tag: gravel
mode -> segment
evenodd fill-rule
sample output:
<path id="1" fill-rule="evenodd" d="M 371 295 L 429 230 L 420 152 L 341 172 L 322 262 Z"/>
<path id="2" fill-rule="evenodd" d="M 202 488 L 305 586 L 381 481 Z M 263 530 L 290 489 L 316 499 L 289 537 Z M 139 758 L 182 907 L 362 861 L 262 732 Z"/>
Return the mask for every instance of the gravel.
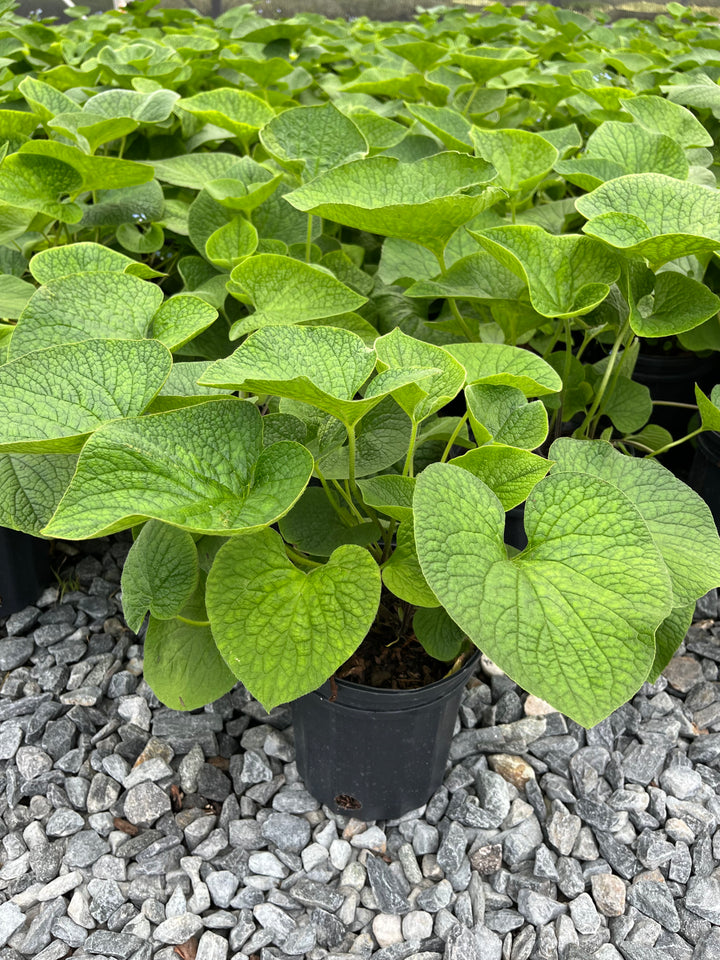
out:
<path id="1" fill-rule="evenodd" d="M 588 732 L 523 692 L 487 661 L 465 691 L 444 783 L 426 805 L 396 821 L 369 823 L 331 813 L 306 792 L 296 770 L 290 710 L 280 706 L 268 716 L 240 685 L 220 700 L 196 713 L 176 713 L 160 705 L 142 677 L 142 640 L 124 626 L 119 596 L 120 571 L 129 541 L 120 535 L 83 545 L 58 544 L 67 555 L 67 589 L 50 588 L 31 606 L 0 623 L 0 876 L 0 957 L 4 960 L 63 960 L 68 955 L 126 960 L 174 960 L 179 954 L 201 960 L 567 960 L 720 960 L 720 612 L 717 592 L 703 599 L 683 646 L 656 684 L 648 685 L 607 720 Z"/>

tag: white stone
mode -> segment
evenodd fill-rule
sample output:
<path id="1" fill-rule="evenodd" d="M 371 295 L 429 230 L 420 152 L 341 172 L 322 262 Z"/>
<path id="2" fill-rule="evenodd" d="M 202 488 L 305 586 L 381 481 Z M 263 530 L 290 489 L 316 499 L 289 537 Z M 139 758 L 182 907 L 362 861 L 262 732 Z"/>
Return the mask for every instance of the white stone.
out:
<path id="1" fill-rule="evenodd" d="M 210 931 L 206 931 L 202 936 L 199 943 L 196 955 L 196 960 L 226 960 L 229 946 L 228 941 L 224 938 Z"/>
<path id="2" fill-rule="evenodd" d="M 372 923 L 372 932 L 380 948 L 384 948 L 403 941 L 402 924 L 401 916 L 380 913 L 375 916 Z"/>
<path id="3" fill-rule="evenodd" d="M 36 896 L 39 901 L 47 901 L 63 895 L 75 889 L 83 880 L 83 876 L 81 872 L 76 870 L 56 878 L 43 886 Z"/>
<path id="4" fill-rule="evenodd" d="M 433 920 L 432 915 L 425 911 L 411 911 L 402 918 L 402 935 L 405 940 L 423 940 L 431 937 L 433 928 Z"/>
<path id="5" fill-rule="evenodd" d="M 8 901 L 0 906 L 0 947 L 4 947 L 16 931 L 22 926 L 25 921 L 25 916 L 22 910 L 14 903 Z"/>
<path id="6" fill-rule="evenodd" d="M 336 839 L 330 844 L 329 853 L 330 860 L 333 866 L 338 870 L 343 871 L 348 864 L 352 856 L 352 847 L 346 840 Z"/>
<path id="7" fill-rule="evenodd" d="M 371 850 L 375 852 L 384 853 L 386 849 L 387 838 L 383 830 L 376 826 L 371 826 L 366 830 L 352 837 L 350 843 L 354 848 Z"/>

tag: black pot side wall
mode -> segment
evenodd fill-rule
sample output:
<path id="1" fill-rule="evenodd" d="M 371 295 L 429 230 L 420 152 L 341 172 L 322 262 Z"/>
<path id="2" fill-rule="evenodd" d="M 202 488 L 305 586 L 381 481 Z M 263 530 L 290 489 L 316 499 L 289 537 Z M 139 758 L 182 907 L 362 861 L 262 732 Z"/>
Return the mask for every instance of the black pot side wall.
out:
<path id="1" fill-rule="evenodd" d="M 335 812 L 356 816 L 364 821 L 394 819 L 425 804 L 442 782 L 451 740 L 463 690 L 479 662 L 479 651 L 453 676 L 417 690 L 384 690 L 337 681 L 337 699 L 332 703 L 329 683 L 292 704 L 298 770 L 309 792 Z"/>
<path id="2" fill-rule="evenodd" d="M 720 532 L 720 433 L 714 432 L 707 432 L 699 435 L 697 439 L 697 445 L 688 482 L 708 504 L 715 520 L 716 525 Z"/>
<path id="3" fill-rule="evenodd" d="M 49 541 L 33 537 L 27 534 L 0 527 L 0 617 L 6 617 L 35 602 L 50 581 L 49 548 Z"/>

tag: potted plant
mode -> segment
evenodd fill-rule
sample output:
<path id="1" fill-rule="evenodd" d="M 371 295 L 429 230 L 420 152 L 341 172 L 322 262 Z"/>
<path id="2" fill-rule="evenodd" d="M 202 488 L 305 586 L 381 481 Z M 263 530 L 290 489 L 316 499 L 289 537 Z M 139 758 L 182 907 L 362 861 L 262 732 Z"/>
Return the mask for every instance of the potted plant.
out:
<path id="1" fill-rule="evenodd" d="M 360 806 L 361 816 L 392 816 L 427 799 L 442 775 L 459 694 L 478 646 L 523 686 L 587 727 L 595 724 L 661 671 L 684 635 L 696 600 L 720 581 L 720 541 L 703 501 L 652 459 L 628 458 L 603 440 L 556 439 L 546 457 L 530 452 L 545 443 L 549 418 L 539 397 L 557 394 L 563 383 L 553 367 L 529 351 L 504 344 L 460 343 L 442 348 L 395 330 L 369 343 L 333 320 L 265 326 L 257 310 L 254 330 L 231 355 L 214 362 L 174 361 L 170 350 L 212 321 L 206 302 L 183 294 L 158 304 L 150 283 L 128 274 L 123 259 L 100 261 L 95 244 L 77 244 L 38 253 L 30 265 L 42 283 L 34 297 L 57 304 L 77 281 L 105 296 L 108 312 L 122 290 L 132 287 L 145 319 L 116 315 L 136 332 L 111 339 L 93 336 L 91 317 L 79 317 L 70 343 L 63 325 L 42 324 L 36 307 L 20 318 L 0 373 L 0 394 L 7 414 L 0 429 L 0 451 L 16 456 L 33 503 L 33 518 L 16 516 L 16 525 L 28 532 L 79 540 L 131 528 L 137 535 L 123 571 L 123 603 L 128 624 L 137 630 L 149 612 L 145 652 L 145 676 L 161 700 L 176 709 L 194 709 L 224 694 L 239 678 L 266 708 L 311 695 L 331 714 L 356 710 L 367 682 L 403 686 L 396 665 L 409 663 L 422 689 L 370 689 L 370 700 L 426 700 L 445 739 L 428 756 L 428 726 L 416 725 L 414 739 L 423 771 L 414 794 L 402 787 L 398 744 L 371 703 L 372 760 L 400 783 L 401 800 L 365 793 L 361 781 L 313 781 L 309 758 L 303 771 L 323 800 L 341 811 Z M 525 500 L 529 547 L 510 557 L 503 542 L 505 511 Z M 300 757 L 315 754 L 332 768 L 336 755 L 319 748 L 322 732 L 300 731 Z M 438 413 L 456 396 L 464 396 L 467 415 L 447 418 Z M 338 750 L 358 758 L 341 723 Z M 703 415 L 711 425 L 720 412 L 703 396 Z M 361 712 L 352 712 L 354 743 L 362 741 Z M 313 272 L 320 291 L 328 277 L 320 268 L 297 264 Z M 43 347 L 31 349 L 30 329 Z M 447 692 L 450 707 L 436 702 Z"/>

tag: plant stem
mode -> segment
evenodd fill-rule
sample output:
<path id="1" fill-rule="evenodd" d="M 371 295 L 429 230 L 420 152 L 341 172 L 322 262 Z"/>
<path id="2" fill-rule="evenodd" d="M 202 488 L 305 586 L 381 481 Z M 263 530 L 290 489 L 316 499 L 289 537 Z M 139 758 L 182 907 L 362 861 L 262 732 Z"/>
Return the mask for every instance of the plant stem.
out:
<path id="1" fill-rule="evenodd" d="M 193 626 L 200 627 L 210 627 L 210 621 L 198 621 L 186 618 L 180 615 L 176 615 L 176 619 L 183 623 Z"/>
<path id="2" fill-rule="evenodd" d="M 653 400 L 652 403 L 654 405 L 675 407 L 679 408 L 695 410 L 699 409 L 697 405 L 693 404 L 683 403 L 671 401 L 657 400 Z"/>
<path id="3" fill-rule="evenodd" d="M 703 432 L 703 428 L 701 427 L 690 433 L 681 439 L 667 443 L 666 445 L 654 451 L 648 455 L 647 459 L 658 456 L 670 449 L 682 444 Z"/>
<path id="4" fill-rule="evenodd" d="M 455 297 L 447 297 L 447 302 L 453 315 L 464 334 L 471 343 L 478 339 L 473 335 L 472 331 L 465 320 L 462 316 L 457 305 Z M 447 272 L 447 269 L 444 257 L 444 252 L 436 253 L 436 258 L 440 266 L 442 275 L 445 276 Z"/>
<path id="5" fill-rule="evenodd" d="M 555 413 L 554 422 L 554 436 L 556 440 L 559 436 L 562 428 L 565 393 L 569 379 L 572 357 L 572 341 L 569 318 L 563 318 L 563 326 L 565 334 L 566 345 L 562 380 L 563 386 L 560 396 L 560 405 Z"/>
<path id="6" fill-rule="evenodd" d="M 392 541 L 399 522 L 393 518 L 383 539 L 383 549 L 380 561 L 381 566 L 386 562 L 390 555 L 392 547 Z"/>
<path id="7" fill-rule="evenodd" d="M 334 492 L 316 465 L 315 471 L 321 484 L 332 507 L 345 526 L 349 526 L 347 516 L 338 504 Z M 337 491 L 345 501 L 346 498 L 345 492 L 337 485 L 336 481 L 332 481 L 337 488 Z M 355 506 L 350 502 L 348 505 L 352 508 Z"/>
<path id="8" fill-rule="evenodd" d="M 467 116 L 468 115 L 473 102 L 476 96 L 480 89 L 480 84 L 476 84 L 473 89 L 463 110 L 463 115 Z"/>
<path id="9" fill-rule="evenodd" d="M 417 437 L 419 423 L 413 419 L 412 423 L 410 440 L 407 454 L 402 474 L 403 476 L 412 477 L 414 476 L 414 453 Z"/>
<path id="10" fill-rule="evenodd" d="M 309 567 L 316 568 L 322 567 L 324 564 L 312 560 L 285 544 L 285 548 L 288 558 L 295 562 Z"/>
<path id="11" fill-rule="evenodd" d="M 578 432 L 590 437 L 592 436 L 591 427 L 594 418 L 599 409 L 612 374 L 620 347 L 624 340 L 630 325 L 630 318 L 629 315 L 625 322 L 613 345 L 604 374 L 592 404 Z"/>
<path id="12" fill-rule="evenodd" d="M 440 462 L 444 463 L 447 459 L 454 444 L 464 424 L 468 419 L 469 415 L 467 411 L 460 420 L 451 435 L 441 457 Z"/>

